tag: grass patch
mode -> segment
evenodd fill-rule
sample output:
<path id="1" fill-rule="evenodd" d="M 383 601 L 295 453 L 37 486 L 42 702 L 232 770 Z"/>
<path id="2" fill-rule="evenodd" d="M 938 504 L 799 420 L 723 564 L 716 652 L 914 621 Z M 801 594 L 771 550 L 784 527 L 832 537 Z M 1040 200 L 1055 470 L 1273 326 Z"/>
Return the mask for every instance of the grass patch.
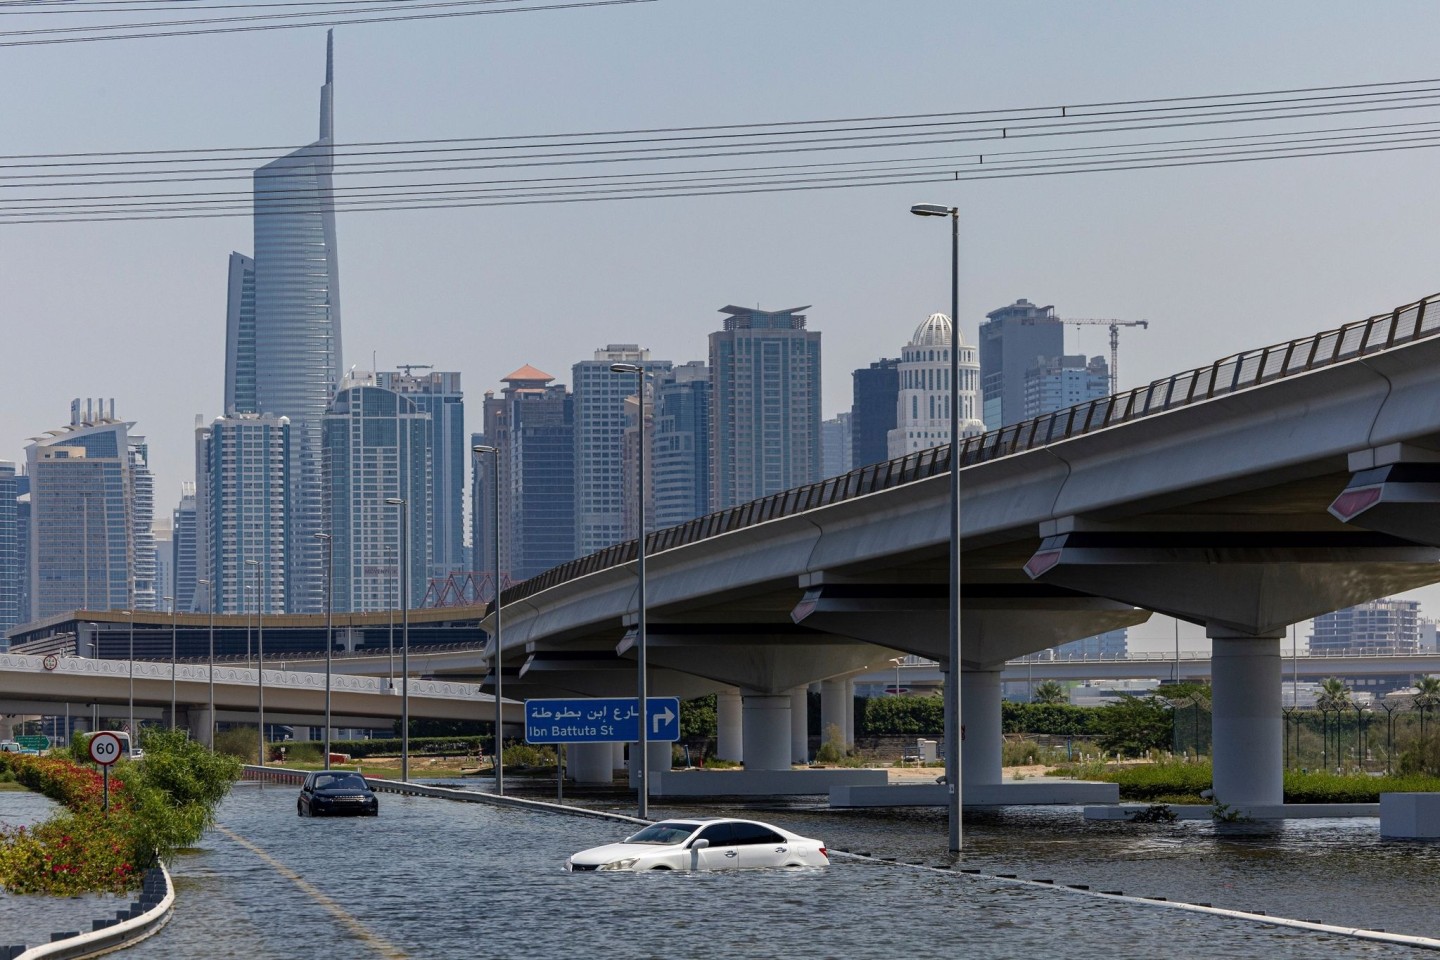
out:
<path id="1" fill-rule="evenodd" d="M 1107 764 L 1096 761 L 1057 768 L 1056 775 L 1117 783 L 1122 801 L 1161 804 L 1199 804 L 1211 802 L 1199 794 L 1212 786 L 1212 768 L 1209 761 L 1191 762 L 1168 759 L 1146 764 Z M 1377 803 L 1382 792 L 1440 792 L 1440 777 L 1421 775 L 1371 776 L 1364 774 L 1341 775 L 1319 772 L 1287 771 L 1284 776 L 1284 801 L 1288 803 Z"/>

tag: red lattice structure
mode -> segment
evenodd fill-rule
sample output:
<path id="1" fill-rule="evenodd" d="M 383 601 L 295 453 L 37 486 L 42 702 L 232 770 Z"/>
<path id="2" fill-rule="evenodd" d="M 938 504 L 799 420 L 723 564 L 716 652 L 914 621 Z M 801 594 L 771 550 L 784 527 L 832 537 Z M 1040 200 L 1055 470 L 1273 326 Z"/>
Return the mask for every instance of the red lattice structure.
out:
<path id="1" fill-rule="evenodd" d="M 442 608 L 483 605 L 491 601 L 495 596 L 493 580 L 489 573 L 472 571 L 463 573 L 457 572 L 443 578 L 431 578 L 421 603 L 420 608 Z M 507 589 L 513 584 L 507 575 L 501 578 L 502 589 Z"/>

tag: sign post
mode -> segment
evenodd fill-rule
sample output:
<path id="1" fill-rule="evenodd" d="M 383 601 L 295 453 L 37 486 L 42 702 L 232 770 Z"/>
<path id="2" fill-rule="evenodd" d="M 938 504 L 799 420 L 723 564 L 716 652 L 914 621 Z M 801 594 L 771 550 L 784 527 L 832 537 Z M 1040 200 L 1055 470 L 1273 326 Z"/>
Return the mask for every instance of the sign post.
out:
<path id="1" fill-rule="evenodd" d="M 637 697 L 621 698 L 536 699 L 525 701 L 525 739 L 529 744 L 545 744 L 639 742 L 639 714 Z M 680 738 L 679 698 L 651 697 L 646 700 L 647 740 L 672 743 Z"/>
<path id="2" fill-rule="evenodd" d="M 121 747 L 119 738 L 113 732 L 101 731 L 91 737 L 88 749 L 90 759 L 102 767 L 103 783 L 102 810 L 108 813 L 109 781 L 109 768 L 119 759 Z"/>

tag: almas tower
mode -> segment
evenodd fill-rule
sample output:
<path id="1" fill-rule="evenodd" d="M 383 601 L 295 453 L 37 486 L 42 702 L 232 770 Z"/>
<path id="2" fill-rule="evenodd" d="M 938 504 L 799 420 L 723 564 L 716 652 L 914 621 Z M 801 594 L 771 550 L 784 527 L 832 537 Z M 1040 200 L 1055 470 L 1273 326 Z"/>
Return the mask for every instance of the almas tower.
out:
<path id="1" fill-rule="evenodd" d="M 317 612 L 324 608 L 324 545 L 313 535 L 323 530 L 321 429 L 325 412 L 337 389 L 341 368 L 341 321 L 333 182 L 333 34 L 327 36 L 326 75 L 321 89 L 319 139 L 259 168 L 253 175 L 254 259 L 235 253 L 230 257 L 224 418 L 287 418 L 289 427 L 284 513 L 287 528 L 282 556 L 260 558 L 271 577 L 284 577 L 285 607 L 294 612 Z"/>

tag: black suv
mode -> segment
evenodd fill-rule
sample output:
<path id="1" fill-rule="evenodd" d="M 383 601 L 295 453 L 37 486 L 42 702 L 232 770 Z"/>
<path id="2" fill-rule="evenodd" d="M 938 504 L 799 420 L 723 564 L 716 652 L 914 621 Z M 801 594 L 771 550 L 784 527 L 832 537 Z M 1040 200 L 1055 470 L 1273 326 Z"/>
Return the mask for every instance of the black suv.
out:
<path id="1" fill-rule="evenodd" d="M 297 815 L 302 816 L 342 815 L 378 816 L 378 798 L 361 774 L 353 772 L 324 770 L 312 772 L 307 775 L 297 801 Z"/>

